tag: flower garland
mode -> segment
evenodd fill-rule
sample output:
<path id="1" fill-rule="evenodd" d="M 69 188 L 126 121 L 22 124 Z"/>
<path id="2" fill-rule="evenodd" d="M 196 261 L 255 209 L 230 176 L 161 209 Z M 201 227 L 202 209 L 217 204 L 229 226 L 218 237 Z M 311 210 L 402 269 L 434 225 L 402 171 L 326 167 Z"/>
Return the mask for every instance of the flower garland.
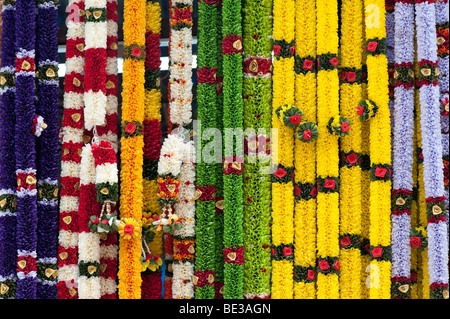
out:
<path id="1" fill-rule="evenodd" d="M 243 261 L 244 256 L 243 235 L 243 165 L 242 150 L 234 140 L 233 134 L 224 132 L 224 145 L 230 144 L 229 149 L 225 149 L 223 165 L 224 201 L 224 246 L 223 250 L 224 260 L 224 299 L 243 299 L 243 276 L 244 272 Z M 223 5 L 224 9 L 222 19 L 223 23 L 222 34 L 223 78 L 223 126 L 225 130 L 242 128 L 243 107 L 242 90 L 243 73 L 242 68 L 242 48 L 241 2 L 236 0 L 224 0 Z M 237 136 L 236 140 L 242 137 Z"/>
<path id="2" fill-rule="evenodd" d="M 147 1 L 146 6 L 146 55 L 145 64 L 146 68 L 145 89 L 145 106 L 143 127 L 144 133 L 144 160 L 143 181 L 144 197 L 143 204 L 144 214 L 151 216 L 156 215 L 161 216 L 161 209 L 156 199 L 156 195 L 158 190 L 157 175 L 157 166 L 161 145 L 161 116 L 160 112 L 161 104 L 161 94 L 159 73 L 160 65 L 160 57 L 161 7 L 158 1 Z M 162 269 L 156 266 L 155 271 L 149 270 L 142 273 L 142 299 L 162 299 Z M 162 232 L 155 233 L 152 241 L 147 243 L 151 253 L 155 257 L 162 256 L 163 251 L 162 242 Z"/>
<path id="3" fill-rule="evenodd" d="M 435 8 L 434 3 L 416 1 L 415 5 L 416 13 L 417 39 L 417 56 L 420 73 L 418 79 L 419 95 L 421 110 L 422 151 L 424 164 L 424 182 L 426 205 L 428 242 L 429 246 L 428 253 L 430 299 L 448 299 L 448 252 L 447 228 L 445 212 L 442 154 L 442 145 L 439 141 L 440 129 L 439 111 L 438 107 L 439 95 L 437 63 L 437 41 L 434 35 L 435 21 Z"/>
<path id="4" fill-rule="evenodd" d="M 4 1 L 2 8 L 2 16 L 3 22 L 1 56 L 0 83 L 0 185 L 0 293 L 0 299 L 9 299 L 15 298 L 17 283 L 16 266 L 16 256 L 17 252 L 16 241 L 17 205 L 16 189 L 17 185 L 15 166 L 15 152 L 10 150 L 15 148 L 15 84 L 14 80 L 15 64 L 15 50 L 14 46 L 15 40 L 15 1 Z"/>
<path id="5" fill-rule="evenodd" d="M 413 173 L 414 113 L 414 72 L 413 68 L 414 56 L 414 5 L 404 1 L 396 1 L 395 6 L 395 60 L 393 81 L 395 98 L 393 114 L 394 131 L 393 142 L 393 187 L 391 200 L 392 204 L 391 222 L 392 226 L 391 243 L 392 247 L 391 298 L 411 299 L 411 248 L 409 244 L 413 190 Z"/>
<path id="6" fill-rule="evenodd" d="M 440 73 L 438 81 L 440 89 L 441 121 L 442 146 L 443 148 L 444 177 L 445 197 L 447 227 L 449 230 L 449 83 L 448 79 L 449 71 L 449 9 L 448 0 L 439 0 L 435 2 L 436 10 L 436 27 L 438 50 L 438 62 Z"/>
<path id="7" fill-rule="evenodd" d="M 175 0 L 170 2 L 170 45 L 169 86 L 170 96 L 169 100 L 170 116 L 170 121 L 179 126 L 174 130 L 174 134 L 187 134 L 184 126 L 190 125 L 192 120 L 192 53 L 192 19 L 193 5 L 192 0 Z M 195 179 L 195 169 L 192 156 L 193 148 L 191 142 L 185 144 L 185 150 L 182 159 L 183 163 L 180 175 L 180 201 L 173 206 L 181 221 L 181 229 L 175 229 L 173 235 L 173 260 L 172 299 L 190 299 L 194 297 L 194 273 L 193 260 L 195 249 L 194 237 L 195 233 L 195 201 L 194 197 L 195 189 L 194 183 Z M 187 141 L 190 136 L 186 136 Z"/>
<path id="8" fill-rule="evenodd" d="M 195 277 L 199 279 L 195 288 L 195 299 L 214 299 L 215 293 L 214 287 L 215 275 L 214 249 L 215 239 L 215 221 L 216 207 L 215 194 L 216 174 L 210 174 L 216 167 L 215 160 L 211 163 L 206 162 L 203 155 L 196 167 L 197 181 L 197 209 L 196 213 L 197 219 L 196 230 Z M 202 154 L 205 146 L 210 140 L 203 140 L 202 135 L 208 129 L 217 127 L 217 96 L 216 92 L 218 47 L 210 45 L 211 40 L 215 40 L 217 36 L 217 1 L 199 1 L 199 27 L 197 61 L 198 65 L 197 74 L 198 87 L 197 91 L 198 107 L 197 118 L 201 125 L 196 136 L 200 136 L 199 147 L 196 154 Z"/>
<path id="9" fill-rule="evenodd" d="M 340 147 L 340 183 L 341 190 L 340 197 L 340 209 L 341 213 L 340 220 L 340 264 L 341 268 L 340 287 L 340 298 L 345 299 L 361 299 L 361 291 L 360 276 L 362 263 L 360 246 L 361 228 L 361 197 L 362 172 L 360 163 L 362 142 L 361 135 L 361 123 L 358 115 L 354 109 L 354 102 L 362 99 L 362 70 L 363 22 L 362 11 L 363 3 L 358 0 L 342 1 L 341 14 L 342 18 L 341 31 L 341 44 L 340 97 L 341 114 L 352 122 L 352 131 L 351 135 L 341 140 Z"/>
<path id="10" fill-rule="evenodd" d="M 37 113 L 43 116 L 47 126 L 37 141 L 37 168 L 38 190 L 37 213 L 38 220 L 37 245 L 37 274 L 38 280 L 37 299 L 54 299 L 56 295 L 57 259 L 58 208 L 58 174 L 59 158 L 58 154 L 59 144 L 58 136 L 59 130 L 58 105 L 58 95 L 59 81 L 57 77 L 58 54 L 57 27 L 57 3 L 51 0 L 38 3 L 36 25 L 37 30 L 36 47 L 38 54 L 37 63 L 38 67 L 37 76 L 38 80 L 37 93 L 38 100 L 37 107 Z"/>
<path id="11" fill-rule="evenodd" d="M 105 124 L 106 106 L 106 72 L 107 58 L 106 54 L 107 36 L 107 17 L 106 0 L 85 0 L 85 12 L 86 16 L 85 23 L 85 59 L 84 94 L 85 106 L 84 108 L 85 128 L 90 131 L 94 126 Z"/>
<path id="12" fill-rule="evenodd" d="M 419 217 L 418 192 L 418 162 L 416 153 L 417 139 L 417 118 L 414 122 L 414 126 L 413 147 L 414 147 L 412 168 L 413 176 L 413 188 L 411 208 L 411 229 L 415 229 L 419 227 Z M 420 265 L 419 261 L 420 251 L 418 250 L 411 249 L 411 268 L 410 272 L 411 292 L 411 299 L 419 299 L 418 273 Z M 416 90 L 414 90 L 414 107 L 416 106 L 417 98 Z"/>
<path id="13" fill-rule="evenodd" d="M 215 227 L 215 243 L 214 247 L 215 279 L 214 285 L 215 293 L 215 299 L 223 299 L 224 273 L 224 257 L 223 252 L 224 244 L 223 240 L 224 226 L 224 213 L 223 215 L 224 201 L 223 166 L 221 162 L 215 165 L 216 206 L 215 204 L 216 213 L 214 221 Z M 223 56 L 220 54 L 217 55 L 216 86 L 216 103 L 217 107 L 216 110 L 217 114 L 216 119 L 216 127 L 224 136 L 223 123 L 223 101 L 224 97 L 223 92 Z M 217 3 L 216 30 L 216 40 L 217 52 L 220 53 L 222 49 L 222 0 L 218 0 Z"/>
<path id="14" fill-rule="evenodd" d="M 276 111 L 284 105 L 289 107 L 294 104 L 295 80 L 294 64 L 295 42 L 295 2 L 274 0 L 273 5 L 273 49 L 274 53 L 273 66 L 273 98 L 272 127 L 278 131 L 278 150 L 274 150 L 273 158 L 278 158 L 278 168 L 272 177 L 272 291 L 271 298 L 276 299 L 293 299 L 294 271 L 293 261 L 294 257 L 294 187 L 293 183 L 294 157 L 294 129 L 283 124 L 283 119 L 279 118 Z"/>
<path id="15" fill-rule="evenodd" d="M 370 119 L 370 160 L 371 164 L 370 175 L 370 246 L 371 270 L 377 271 L 376 281 L 370 288 L 370 299 L 390 299 L 391 289 L 390 275 L 391 269 L 390 254 L 391 250 L 390 243 L 391 229 L 390 214 L 390 203 L 385 199 L 390 198 L 391 188 L 391 160 L 389 99 L 388 76 L 386 50 L 385 5 L 384 1 L 378 0 L 366 0 L 364 4 L 365 8 L 367 71 L 368 69 L 368 102 L 378 109 L 373 113 Z"/>
<path id="16" fill-rule="evenodd" d="M 295 203 L 295 225 L 294 288 L 294 299 L 316 299 L 316 294 L 316 195 L 313 190 L 316 184 L 316 143 L 312 143 L 303 136 L 308 134 L 306 129 L 303 134 L 295 140 L 295 183 L 294 187 Z M 304 113 L 302 120 L 316 122 L 317 118 L 316 95 L 316 68 L 315 64 L 316 58 L 316 0 L 295 1 L 296 24 L 295 28 L 296 32 L 295 39 L 296 46 L 295 65 L 295 104 L 301 106 Z"/>
<path id="17" fill-rule="evenodd" d="M 36 70 L 35 57 L 35 3 L 25 0 L 18 0 L 16 4 L 16 41 L 15 80 L 16 86 L 15 113 L 16 117 L 15 142 L 17 190 L 17 231 L 16 235 L 17 241 L 17 282 L 16 299 L 37 299 L 37 267 L 36 263 L 37 253 L 37 211 L 36 146 L 33 127 L 34 120 L 37 119 L 35 105 L 35 74 Z M 41 123 L 35 123 L 36 133 L 45 126 Z"/>
<path id="18" fill-rule="evenodd" d="M 106 54 L 107 58 L 106 73 L 106 107 L 105 124 L 96 128 L 100 140 L 108 141 L 113 148 L 116 154 L 118 150 L 118 128 L 117 124 L 118 110 L 118 70 L 117 65 L 118 43 L 118 4 L 117 0 L 107 0 L 106 6 L 107 12 L 107 35 Z M 101 299 L 117 299 L 117 257 L 118 253 L 117 234 L 113 233 L 109 233 L 100 236 L 100 268 Z"/>
<path id="19" fill-rule="evenodd" d="M 79 272 L 78 283 L 78 293 L 79 299 L 100 299 L 101 286 L 99 274 L 100 248 L 100 239 L 99 235 L 90 231 L 89 224 L 92 215 L 97 217 L 100 215 L 101 207 L 97 201 L 96 186 L 96 181 L 95 160 L 92 152 L 92 148 L 91 144 L 87 144 L 82 148 L 80 167 L 80 202 L 78 218 L 79 235 L 78 238 L 78 268 Z M 63 219 L 63 222 L 70 223 L 72 219 L 70 215 Z"/>
<path id="20" fill-rule="evenodd" d="M 78 270 L 77 266 L 78 260 L 78 224 L 77 219 L 79 208 L 80 171 L 81 151 L 86 138 L 84 134 L 84 117 L 83 113 L 84 99 L 83 79 L 84 75 L 84 22 L 85 16 L 84 1 L 71 0 L 68 5 L 73 8 L 74 14 L 69 16 L 67 24 L 66 59 L 66 71 L 64 85 L 64 108 L 61 133 L 62 143 L 62 148 L 60 182 L 60 208 L 58 260 L 58 281 L 57 285 L 58 299 L 78 299 Z M 71 223 L 65 223 L 64 219 L 68 220 L 70 215 Z"/>
<path id="21" fill-rule="evenodd" d="M 270 299 L 271 250 L 270 227 L 270 195 L 271 183 L 270 176 L 260 173 L 262 167 L 267 166 L 270 143 L 268 134 L 271 126 L 271 100 L 272 96 L 271 61 L 272 41 L 270 37 L 272 29 L 272 1 L 263 2 L 255 1 L 248 1 L 243 8 L 243 45 L 245 49 L 243 90 L 244 100 L 244 129 L 251 129 L 251 135 L 247 136 L 245 147 L 244 184 L 243 236 L 245 265 L 244 270 L 244 299 Z"/>
<path id="22" fill-rule="evenodd" d="M 317 113 L 318 127 L 321 137 L 317 141 L 316 149 L 317 155 L 317 249 L 318 262 L 317 293 L 317 299 L 339 298 L 339 192 L 339 151 L 337 134 L 348 133 L 348 125 L 341 121 L 342 117 L 338 117 L 339 109 L 339 83 L 337 54 L 338 50 L 338 29 L 337 0 L 319 0 L 316 2 L 317 12 L 317 101 L 318 108 Z"/>
<path id="23" fill-rule="evenodd" d="M 385 22 L 386 26 L 386 54 L 388 62 L 389 89 L 389 105 L 390 113 L 393 114 L 394 108 L 394 102 L 395 98 L 394 93 L 394 76 L 395 68 L 394 70 L 395 58 L 395 7 L 396 0 L 385 0 L 386 18 Z M 391 136 L 395 135 L 394 134 L 394 124 L 395 119 L 391 116 Z M 394 150 L 392 146 L 391 153 L 392 159 L 394 155 Z"/>
<path id="24" fill-rule="evenodd" d="M 141 299 L 141 266 L 140 262 L 141 250 L 141 231 L 134 232 L 134 227 L 139 228 L 142 217 L 143 193 L 143 152 L 144 142 L 142 132 L 142 125 L 144 118 L 144 111 L 145 91 L 144 86 L 145 60 L 145 1 L 130 0 L 125 3 L 124 10 L 124 54 L 122 104 L 121 168 L 120 175 L 121 180 L 120 199 L 120 211 L 123 228 L 122 237 L 119 241 L 119 270 L 118 274 L 119 282 L 119 299 Z"/>

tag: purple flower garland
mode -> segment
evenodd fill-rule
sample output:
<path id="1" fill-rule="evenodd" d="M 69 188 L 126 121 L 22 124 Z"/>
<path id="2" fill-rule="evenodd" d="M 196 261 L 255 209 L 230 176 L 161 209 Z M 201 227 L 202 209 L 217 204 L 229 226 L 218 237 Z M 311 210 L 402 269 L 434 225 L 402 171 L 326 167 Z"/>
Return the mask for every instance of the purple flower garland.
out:
<path id="1" fill-rule="evenodd" d="M 35 13 L 36 9 L 34 0 L 16 0 L 16 64 L 15 74 L 16 88 L 15 115 L 16 113 L 15 137 L 16 172 L 17 184 L 17 254 L 18 258 L 17 265 L 17 284 L 16 299 L 36 299 L 37 279 L 36 256 L 36 248 L 37 238 L 36 234 L 37 220 L 36 158 L 35 141 L 33 134 L 33 124 L 36 118 L 35 111 L 35 52 L 34 48 L 35 42 Z"/>
<path id="2" fill-rule="evenodd" d="M 438 63 L 440 71 L 439 80 L 441 111 L 441 132 L 442 136 L 443 158 L 447 166 L 444 174 L 448 174 L 449 152 L 449 71 L 449 36 L 448 32 L 449 28 L 449 7 L 448 0 L 438 0 L 436 3 L 436 22 L 438 41 Z M 446 212 L 447 228 L 449 227 L 449 194 L 448 175 L 443 177 L 448 181 L 445 187 L 445 195 L 446 197 L 445 202 L 447 213 Z"/>
<path id="3" fill-rule="evenodd" d="M 414 6 L 410 1 L 396 0 L 395 7 L 395 58 L 393 84 L 394 82 L 394 94 L 395 98 L 393 112 L 394 131 L 393 148 L 393 178 L 392 211 L 391 219 L 392 225 L 391 241 L 392 255 L 392 276 L 391 297 L 397 299 L 411 299 L 410 283 L 411 269 L 411 248 L 410 241 L 411 215 L 411 208 L 413 193 L 413 177 L 414 123 L 414 72 L 413 68 L 414 54 Z"/>
<path id="4" fill-rule="evenodd" d="M 437 47 L 435 19 L 435 5 L 433 0 L 416 0 L 415 4 L 416 14 L 417 42 L 417 55 L 420 73 L 417 82 L 419 89 L 419 97 L 421 108 L 421 126 L 423 145 L 424 171 L 424 182 L 428 223 L 427 229 L 428 235 L 428 249 L 430 284 L 430 299 L 439 299 L 448 298 L 448 282 L 449 278 L 448 265 L 448 253 L 449 245 L 447 237 L 447 227 L 445 213 L 443 171 L 441 133 L 439 102 L 439 94 L 437 64 Z"/>
<path id="5" fill-rule="evenodd" d="M 3 29 L 2 38 L 0 80 L 0 182 L 0 299 L 10 299 L 15 298 L 16 284 L 16 256 L 17 252 L 16 245 L 16 188 L 14 140 L 15 130 L 15 90 L 13 78 L 15 69 L 15 2 L 10 0 L 5 0 L 2 9 Z"/>
<path id="6" fill-rule="evenodd" d="M 59 82 L 58 77 L 58 46 L 57 33 L 58 29 L 57 20 L 57 4 L 50 0 L 37 4 L 36 35 L 37 62 L 39 72 L 37 76 L 38 80 L 38 93 L 37 114 L 41 115 L 47 126 L 37 141 L 37 168 L 38 190 L 37 213 L 38 218 L 37 231 L 37 276 L 38 280 L 37 293 L 37 299 L 56 299 L 57 254 L 58 250 L 58 178 L 59 156 L 58 126 L 59 122 L 58 115 L 58 108 L 59 104 L 58 95 Z"/>

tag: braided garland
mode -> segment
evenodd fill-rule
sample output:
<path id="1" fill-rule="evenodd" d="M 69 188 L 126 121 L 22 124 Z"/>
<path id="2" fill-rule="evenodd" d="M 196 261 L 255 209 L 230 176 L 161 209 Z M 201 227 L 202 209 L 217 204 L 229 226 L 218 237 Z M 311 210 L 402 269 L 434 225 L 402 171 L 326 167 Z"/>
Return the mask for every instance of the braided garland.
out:
<path id="1" fill-rule="evenodd" d="M 244 248 L 244 299 L 270 299 L 270 259 L 271 255 L 270 246 L 270 176 L 261 173 L 262 167 L 267 166 L 270 143 L 269 134 L 271 118 L 272 79 L 270 54 L 272 50 L 272 41 L 270 37 L 272 29 L 272 19 L 271 14 L 272 2 L 249 1 L 244 5 L 243 34 L 243 44 L 245 53 L 243 70 L 244 74 L 243 86 L 244 104 L 244 129 L 249 129 L 250 133 L 245 139 L 244 190 L 243 230 Z"/>
<path id="2" fill-rule="evenodd" d="M 294 248 L 293 244 L 294 238 L 294 187 L 293 183 L 294 171 L 294 129 L 284 124 L 280 111 L 293 105 L 295 88 L 294 56 L 295 50 L 294 42 L 295 38 L 295 2 L 275 0 L 273 4 L 273 49 L 274 53 L 273 66 L 273 89 L 272 126 L 278 133 L 278 150 L 274 150 L 273 156 L 278 157 L 278 168 L 272 177 L 272 289 L 271 298 L 276 299 L 292 299 L 293 295 L 294 276 L 293 272 Z"/>
<path id="3" fill-rule="evenodd" d="M 38 83 L 37 87 L 38 93 L 37 114 L 42 115 L 47 126 L 37 141 L 38 162 L 37 160 L 38 198 L 37 205 L 38 209 L 37 256 L 38 280 L 37 299 L 53 299 L 56 295 L 57 259 L 58 210 L 58 175 L 59 157 L 56 151 L 59 147 L 58 135 L 59 131 L 58 104 L 58 94 L 59 82 L 57 73 L 58 68 L 57 14 L 57 3 L 52 0 L 38 3 L 36 24 L 37 32 L 36 42 L 38 71 L 37 75 Z"/>
<path id="4" fill-rule="evenodd" d="M 378 0 L 368 0 L 364 2 L 365 9 L 367 70 L 368 74 L 368 101 L 371 116 L 370 121 L 370 160 L 371 164 L 370 175 L 370 247 L 371 271 L 376 272 L 375 281 L 370 287 L 370 299 L 390 299 L 391 289 L 390 278 L 391 268 L 390 255 L 391 249 L 390 244 L 391 228 L 390 215 L 391 211 L 390 206 L 385 199 L 390 197 L 391 189 L 391 160 L 389 99 L 388 76 L 386 50 L 385 5 L 384 1 Z"/>
<path id="5" fill-rule="evenodd" d="M 391 240 L 392 250 L 392 279 L 391 298 L 410 299 L 411 295 L 410 285 L 411 265 L 411 248 L 409 242 L 411 223 L 411 216 L 413 189 L 413 173 L 412 168 L 413 164 L 414 112 L 414 72 L 413 68 L 414 52 L 414 6 L 407 1 L 395 1 L 395 41 L 394 90 L 395 98 L 393 114 L 394 131 L 393 144 L 393 169 L 392 212 L 391 216 L 392 230 Z"/>
<path id="6" fill-rule="evenodd" d="M 35 13 L 36 9 L 34 1 L 20 0 L 16 2 L 16 59 L 15 78 L 16 88 L 15 111 L 16 115 L 15 136 L 16 169 L 17 187 L 17 231 L 16 235 L 17 241 L 17 284 L 16 299 L 37 299 L 37 267 L 36 263 L 37 253 L 37 211 L 36 144 L 34 134 L 38 135 L 45 126 L 36 115 L 35 102 L 35 74 L 36 70 L 35 49 Z"/>
<path id="7" fill-rule="evenodd" d="M 437 61 L 437 41 L 435 35 L 435 4 L 427 1 L 416 1 L 415 5 L 416 13 L 417 43 L 417 58 L 420 72 L 418 80 L 421 114 L 422 150 L 424 165 L 424 184 L 426 205 L 428 242 L 428 255 L 430 299 L 448 299 L 448 245 L 443 175 L 442 150 L 440 131 L 439 96 Z"/>
<path id="8" fill-rule="evenodd" d="M 317 141 L 316 149 L 317 155 L 317 249 L 318 262 L 317 293 L 317 299 L 339 298 L 339 191 L 339 155 L 338 136 L 326 126 L 335 127 L 339 135 L 348 133 L 348 123 L 340 119 L 344 118 L 339 116 L 339 82 L 337 52 L 338 54 L 338 29 L 337 0 L 318 0 L 316 4 L 317 8 L 317 66 L 318 70 L 317 77 L 317 113 L 318 129 L 321 136 Z"/>
<path id="9" fill-rule="evenodd" d="M 16 263 L 17 254 L 16 241 L 17 205 L 17 184 L 15 172 L 15 152 L 9 151 L 15 147 L 15 87 L 14 83 L 15 61 L 15 11 L 16 1 L 6 1 L 2 4 L 2 16 L 3 22 L 1 56 L 0 83 L 0 177 L 0 293 L 0 299 L 10 299 L 15 298 L 17 284 Z"/>
<path id="10" fill-rule="evenodd" d="M 362 269 L 360 244 L 361 230 L 361 208 L 362 202 L 361 190 L 362 174 L 360 161 L 362 145 L 360 116 L 355 110 L 354 102 L 362 99 L 362 73 L 363 21 L 362 12 L 363 2 L 350 0 L 342 2 L 341 13 L 342 17 L 341 34 L 341 40 L 340 95 L 341 115 L 348 119 L 352 124 L 352 131 L 351 135 L 342 139 L 340 145 L 341 166 L 340 171 L 341 192 L 340 197 L 340 264 L 341 268 L 340 287 L 340 298 L 345 299 L 361 299 L 361 287 L 359 278 Z"/>
<path id="11" fill-rule="evenodd" d="M 308 141 L 308 128 L 295 141 L 295 183 L 294 187 L 295 203 L 295 225 L 294 288 L 294 299 L 316 299 L 316 294 L 316 201 L 316 195 L 313 190 L 316 183 L 316 143 Z M 317 118 L 316 91 L 316 0 L 296 1 L 295 6 L 296 17 L 295 56 L 295 104 L 302 107 L 304 115 L 302 120 L 316 122 Z"/>
<path id="12" fill-rule="evenodd" d="M 81 152 L 85 140 L 84 133 L 84 116 L 83 112 L 84 98 L 83 80 L 84 76 L 84 1 L 71 0 L 68 5 L 70 10 L 67 23 L 66 60 L 66 71 L 64 83 L 64 108 L 61 133 L 62 139 L 62 149 L 60 181 L 61 186 L 60 190 L 59 221 L 58 273 L 58 281 L 57 285 L 58 299 L 78 299 L 77 285 L 78 270 L 77 266 L 78 260 L 78 224 L 77 219 L 79 208 L 80 170 Z M 68 220 L 69 215 L 71 219 L 71 223 L 65 223 L 64 219 Z"/>
<path id="13" fill-rule="evenodd" d="M 146 6 L 146 55 L 145 64 L 146 68 L 145 89 L 145 106 L 143 127 L 144 133 L 144 167 L 143 174 L 144 194 L 143 207 L 145 216 L 150 218 L 155 215 L 161 216 L 161 209 L 156 199 L 156 195 L 158 190 L 157 177 L 157 166 L 161 145 L 161 116 L 160 112 L 161 104 L 161 95 L 159 71 L 160 69 L 160 57 L 161 7 L 158 1 L 147 1 Z M 153 271 L 149 269 L 142 273 L 142 299 L 162 299 L 162 270 L 158 267 Z M 157 259 L 163 254 L 162 239 L 162 232 L 154 232 L 154 236 L 151 242 L 146 242 L 153 257 Z"/>
<path id="14" fill-rule="evenodd" d="M 121 181 L 120 198 L 120 212 L 123 229 L 118 231 L 122 237 L 119 241 L 119 270 L 118 275 L 119 283 L 118 287 L 120 299 L 141 299 L 141 265 L 140 261 L 141 251 L 141 226 L 143 199 L 143 153 L 144 141 L 142 133 L 142 125 L 144 118 L 144 111 L 145 91 L 144 86 L 145 80 L 144 76 L 145 70 L 145 1 L 139 0 L 127 0 L 124 6 L 124 58 L 123 71 L 122 114 L 121 159 L 121 166 L 120 177 Z"/>
<path id="15" fill-rule="evenodd" d="M 215 293 L 214 287 L 215 275 L 214 247 L 215 243 L 215 225 L 216 205 L 215 194 L 216 174 L 211 174 L 216 165 L 216 161 L 208 162 L 204 156 L 212 154 L 203 154 L 204 147 L 210 142 L 211 136 L 202 138 L 204 132 L 217 127 L 217 96 L 216 92 L 218 47 L 210 44 L 211 39 L 215 40 L 217 36 L 217 2 L 198 1 L 199 18 L 198 43 L 197 61 L 198 65 L 197 72 L 198 85 L 197 89 L 198 109 L 197 116 L 200 126 L 198 133 L 200 137 L 199 147 L 197 151 L 201 158 L 196 167 L 197 183 L 197 200 L 196 215 L 197 219 L 196 232 L 195 275 L 198 281 L 195 287 L 195 299 L 214 299 Z"/>

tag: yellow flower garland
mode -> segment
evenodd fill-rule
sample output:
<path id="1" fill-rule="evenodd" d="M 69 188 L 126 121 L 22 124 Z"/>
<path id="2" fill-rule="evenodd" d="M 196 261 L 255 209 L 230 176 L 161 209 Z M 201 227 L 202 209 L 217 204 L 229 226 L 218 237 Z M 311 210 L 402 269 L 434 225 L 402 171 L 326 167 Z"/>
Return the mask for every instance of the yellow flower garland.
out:
<path id="1" fill-rule="evenodd" d="M 385 52 L 385 40 L 386 36 L 385 21 L 385 0 L 364 0 L 365 9 L 367 66 L 368 72 L 368 99 L 374 102 L 378 107 L 378 111 L 374 117 L 370 119 L 370 152 L 371 166 L 370 201 L 370 235 L 371 257 L 371 268 L 376 274 L 375 282 L 370 288 L 370 299 L 389 299 L 391 292 L 391 280 L 390 276 L 391 270 L 390 253 L 391 221 L 390 223 L 391 207 L 390 199 L 391 191 L 390 169 L 391 161 L 390 130 L 389 94 L 388 81 L 387 58 Z M 379 257 L 380 249 L 382 255 Z"/>
<path id="2" fill-rule="evenodd" d="M 317 277 L 317 299 L 339 299 L 339 279 L 338 274 L 339 264 L 337 264 L 339 255 L 339 194 L 336 190 L 332 192 L 319 191 L 317 195 L 317 250 L 319 267 L 320 271 Z M 322 62 L 318 68 L 317 79 L 317 115 L 319 134 L 316 147 L 317 157 L 317 178 L 337 179 L 339 175 L 339 154 L 338 137 L 328 132 L 327 125 L 330 117 L 339 114 L 339 79 L 337 67 L 323 66 Z M 337 0 L 317 0 L 317 57 L 323 57 L 328 61 L 329 57 L 338 55 L 338 23 Z M 322 260 L 327 263 L 321 268 Z"/>
<path id="3" fill-rule="evenodd" d="M 142 124 L 144 117 L 144 67 L 145 25 L 145 1 L 139 0 L 126 0 L 124 7 L 124 35 L 125 57 L 123 67 L 123 83 L 122 126 L 126 134 L 122 134 L 121 141 L 121 183 L 120 206 L 121 217 L 135 218 L 137 221 L 141 221 L 143 204 L 142 200 L 143 194 L 142 176 L 143 168 L 143 147 Z M 131 239 L 120 238 L 119 247 L 119 270 L 118 274 L 119 282 L 119 299 L 139 299 L 141 295 L 141 265 L 140 261 L 141 251 L 141 233 Z"/>
<path id="4" fill-rule="evenodd" d="M 415 229 L 419 224 L 419 210 L 417 198 L 413 193 L 413 200 L 411 208 L 411 229 Z M 413 273 L 417 274 L 420 266 L 419 261 L 419 257 L 420 251 L 417 249 L 412 249 L 411 254 L 411 278 Z M 416 194 L 418 185 L 418 164 L 417 157 L 414 152 L 412 172 L 413 172 L 413 189 Z M 412 281 L 411 284 L 411 299 L 419 299 L 417 279 L 416 282 Z M 417 145 L 417 119 L 416 119 L 414 135 L 413 143 L 414 147 Z M 418 101 L 415 101 L 416 106 Z M 429 291 L 429 289 L 426 290 Z"/>
<path id="5" fill-rule="evenodd" d="M 284 125 L 275 112 L 278 107 L 286 104 L 290 105 L 294 104 L 294 85 L 295 81 L 294 70 L 294 56 L 284 55 L 276 56 L 273 63 L 273 104 L 272 127 L 278 130 L 278 153 L 273 155 L 278 157 L 278 161 L 279 167 L 292 168 L 294 159 L 294 130 Z M 285 182 L 274 182 L 272 185 L 272 217 L 273 221 L 272 228 L 272 238 L 273 246 L 280 247 L 293 244 L 294 236 L 294 222 L 293 218 L 294 211 L 293 180 Z M 274 22 L 273 26 L 274 52 L 277 41 L 283 41 L 290 43 L 294 41 L 295 17 L 295 0 L 275 0 L 273 7 Z M 279 260 L 273 260 L 272 265 L 272 299 L 293 299 L 293 261 L 282 258 Z"/>
<path id="6" fill-rule="evenodd" d="M 304 115 L 302 121 L 316 122 L 316 79 L 315 66 L 308 70 L 302 67 L 305 60 L 316 61 L 316 0 L 307 0 L 305 1 L 296 1 L 296 36 L 295 34 L 297 68 L 302 68 L 295 75 L 295 104 L 300 107 Z M 307 194 L 306 200 L 302 194 L 295 204 L 295 268 L 294 299 L 316 299 L 315 273 L 316 263 L 316 198 Z M 316 142 L 308 143 L 295 138 L 295 183 L 298 188 L 302 185 L 316 185 Z M 304 274 L 301 278 L 297 278 L 300 273 Z"/>
<path id="7" fill-rule="evenodd" d="M 355 111 L 355 101 L 362 100 L 362 90 L 361 86 L 363 33 L 362 24 L 362 2 L 358 0 L 343 0 L 341 12 L 342 21 L 341 28 L 341 91 L 340 95 L 341 109 L 341 115 L 347 118 L 351 123 L 351 134 L 341 139 L 341 156 L 343 164 L 340 170 L 341 188 L 340 199 L 341 223 L 340 232 L 341 241 L 340 260 L 341 269 L 340 284 L 341 299 L 361 299 L 361 291 L 360 276 L 362 264 L 359 243 L 361 231 L 361 190 L 362 172 L 359 161 L 362 148 L 361 129 L 361 122 L 358 115 Z M 351 245 L 344 240 L 351 238 Z"/>

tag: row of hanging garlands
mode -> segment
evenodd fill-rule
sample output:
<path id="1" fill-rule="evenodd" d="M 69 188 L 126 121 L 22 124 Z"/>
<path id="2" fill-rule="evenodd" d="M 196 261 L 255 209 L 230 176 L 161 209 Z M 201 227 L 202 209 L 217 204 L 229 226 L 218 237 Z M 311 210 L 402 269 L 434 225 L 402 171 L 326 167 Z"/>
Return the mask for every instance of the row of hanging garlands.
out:
<path id="1" fill-rule="evenodd" d="M 161 120 L 160 58 L 161 6 L 157 0 L 125 0 L 123 33 L 124 50 L 121 118 L 118 117 L 118 0 L 71 0 L 67 28 L 63 115 L 60 122 L 58 110 L 57 0 L 4 0 L 2 8 L 3 29 L 1 50 L 0 97 L 0 298 L 35 299 L 191 299 L 304 299 L 308 298 L 377 299 L 448 299 L 448 254 L 449 106 L 448 89 L 449 17 L 447 0 L 246 0 L 198 0 L 198 30 L 196 114 L 202 129 L 193 130 L 193 0 L 170 0 L 169 77 L 169 135 L 162 143 Z M 208 129 L 265 129 L 265 133 L 245 137 L 243 158 L 239 156 L 240 143 L 235 140 L 217 164 L 195 157 L 208 151 L 209 136 L 194 147 L 193 139 Z M 261 173 L 271 152 L 277 152 L 276 170 L 270 175 Z M 277 131 L 278 148 L 271 148 L 271 127 Z"/>

